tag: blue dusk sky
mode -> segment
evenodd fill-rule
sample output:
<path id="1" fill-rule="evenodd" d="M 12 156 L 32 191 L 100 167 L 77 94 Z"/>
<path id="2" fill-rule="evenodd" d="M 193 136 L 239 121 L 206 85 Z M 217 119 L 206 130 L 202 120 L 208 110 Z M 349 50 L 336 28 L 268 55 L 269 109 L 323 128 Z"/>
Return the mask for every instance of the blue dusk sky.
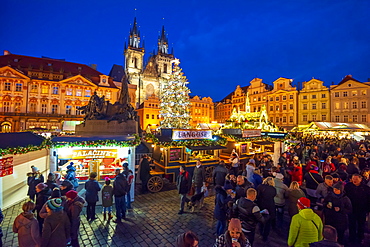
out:
<path id="1" fill-rule="evenodd" d="M 324 81 L 326 85 L 340 82 L 343 77 L 350 74 L 359 81 L 367 81 L 370 76 L 370 0 L 306 0 L 268 1 L 248 0 L 212 1 L 190 0 L 186 1 L 148 0 L 136 1 L 114 0 L 60 0 L 49 1 L 43 0 L 3 0 L 1 6 L 0 21 L 2 25 L 1 29 L 0 48 L 15 54 L 40 57 L 63 58 L 67 61 L 86 64 L 97 64 L 100 72 L 108 74 L 113 64 L 123 65 L 123 50 L 128 38 L 130 28 L 136 15 L 142 39 L 145 40 L 146 58 L 157 46 L 157 39 L 162 26 L 167 30 L 170 48 L 174 47 L 175 56 L 181 60 L 181 66 L 190 83 L 189 87 L 193 95 L 212 97 L 214 101 L 219 101 L 235 89 L 237 85 L 247 86 L 252 79 L 257 77 L 270 84 L 279 77 L 292 78 L 295 86 L 314 77 Z"/>

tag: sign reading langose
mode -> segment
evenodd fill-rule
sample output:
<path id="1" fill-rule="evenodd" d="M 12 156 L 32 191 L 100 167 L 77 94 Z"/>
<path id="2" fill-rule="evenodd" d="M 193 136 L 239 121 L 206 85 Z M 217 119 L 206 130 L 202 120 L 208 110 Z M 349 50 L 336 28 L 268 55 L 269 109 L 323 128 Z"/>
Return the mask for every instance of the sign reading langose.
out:
<path id="1" fill-rule="evenodd" d="M 112 158 L 116 158 L 117 156 L 117 149 L 83 149 L 81 150 L 72 150 L 72 154 L 66 155 L 59 155 L 59 159 L 95 159 Z"/>
<path id="2" fill-rule="evenodd" d="M 196 139 L 212 139 L 212 130 L 173 130 L 172 137 L 173 140 Z"/>

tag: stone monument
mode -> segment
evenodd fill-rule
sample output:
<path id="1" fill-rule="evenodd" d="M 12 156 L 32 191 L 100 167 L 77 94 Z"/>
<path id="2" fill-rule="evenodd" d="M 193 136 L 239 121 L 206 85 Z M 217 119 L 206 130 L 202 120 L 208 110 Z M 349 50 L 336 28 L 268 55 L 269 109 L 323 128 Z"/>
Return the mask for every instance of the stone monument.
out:
<path id="1" fill-rule="evenodd" d="M 134 108 L 130 103 L 130 99 L 128 91 L 128 80 L 125 76 L 122 81 L 122 85 L 118 101 L 113 104 L 105 100 L 105 96 L 99 97 L 96 92 L 91 96 L 89 102 L 86 106 L 79 107 L 77 108 L 83 112 L 81 113 L 85 115 L 83 123 L 76 126 L 76 135 L 87 136 L 114 135 L 130 135 L 137 134 L 139 129 L 138 124 L 138 118 L 137 113 Z"/>

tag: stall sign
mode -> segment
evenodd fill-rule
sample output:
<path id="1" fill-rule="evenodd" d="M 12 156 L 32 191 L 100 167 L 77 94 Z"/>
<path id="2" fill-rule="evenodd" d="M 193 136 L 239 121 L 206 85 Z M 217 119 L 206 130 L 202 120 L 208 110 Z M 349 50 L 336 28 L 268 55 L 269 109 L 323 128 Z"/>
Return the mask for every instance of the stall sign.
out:
<path id="1" fill-rule="evenodd" d="M 13 174 L 13 157 L 10 157 L 6 158 L 0 159 L 0 177 L 2 177 Z"/>
<path id="2" fill-rule="evenodd" d="M 285 137 L 288 133 L 271 132 L 270 132 L 263 132 L 262 134 L 263 136 L 267 136 L 273 138 L 285 138 Z"/>
<path id="3" fill-rule="evenodd" d="M 117 156 L 117 149 L 83 149 L 81 150 L 72 150 L 72 153 L 67 155 L 59 155 L 58 159 L 95 159 L 112 158 L 116 158 Z"/>
<path id="4" fill-rule="evenodd" d="M 182 159 L 181 158 L 181 150 L 183 149 L 179 148 L 173 148 L 171 149 L 170 150 L 170 161 L 174 161 Z"/>
<path id="5" fill-rule="evenodd" d="M 173 130 L 172 139 L 175 140 L 194 139 L 212 139 L 212 130 Z"/>
<path id="6" fill-rule="evenodd" d="M 259 129 L 244 129 L 243 132 L 242 137 L 260 137 L 261 135 L 261 130 Z"/>

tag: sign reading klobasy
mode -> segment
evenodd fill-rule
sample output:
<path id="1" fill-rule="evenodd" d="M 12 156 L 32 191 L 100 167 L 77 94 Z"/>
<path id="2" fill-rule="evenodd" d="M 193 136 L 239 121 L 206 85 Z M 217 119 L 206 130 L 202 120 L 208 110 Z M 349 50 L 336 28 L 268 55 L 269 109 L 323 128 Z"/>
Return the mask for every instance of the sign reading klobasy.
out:
<path id="1" fill-rule="evenodd" d="M 60 154 L 58 158 L 61 159 L 94 159 L 113 158 L 117 158 L 117 149 L 83 149 L 79 150 L 72 150 L 72 154 Z"/>
<path id="2" fill-rule="evenodd" d="M 13 157 L 10 157 L 6 158 L 0 159 L 0 177 L 2 177 L 13 174 Z"/>
<path id="3" fill-rule="evenodd" d="M 242 135 L 242 137 L 260 137 L 261 135 L 261 130 L 259 129 L 244 129 Z"/>
<path id="4" fill-rule="evenodd" d="M 173 130 L 172 137 L 173 140 L 196 139 L 212 139 L 212 130 Z"/>

